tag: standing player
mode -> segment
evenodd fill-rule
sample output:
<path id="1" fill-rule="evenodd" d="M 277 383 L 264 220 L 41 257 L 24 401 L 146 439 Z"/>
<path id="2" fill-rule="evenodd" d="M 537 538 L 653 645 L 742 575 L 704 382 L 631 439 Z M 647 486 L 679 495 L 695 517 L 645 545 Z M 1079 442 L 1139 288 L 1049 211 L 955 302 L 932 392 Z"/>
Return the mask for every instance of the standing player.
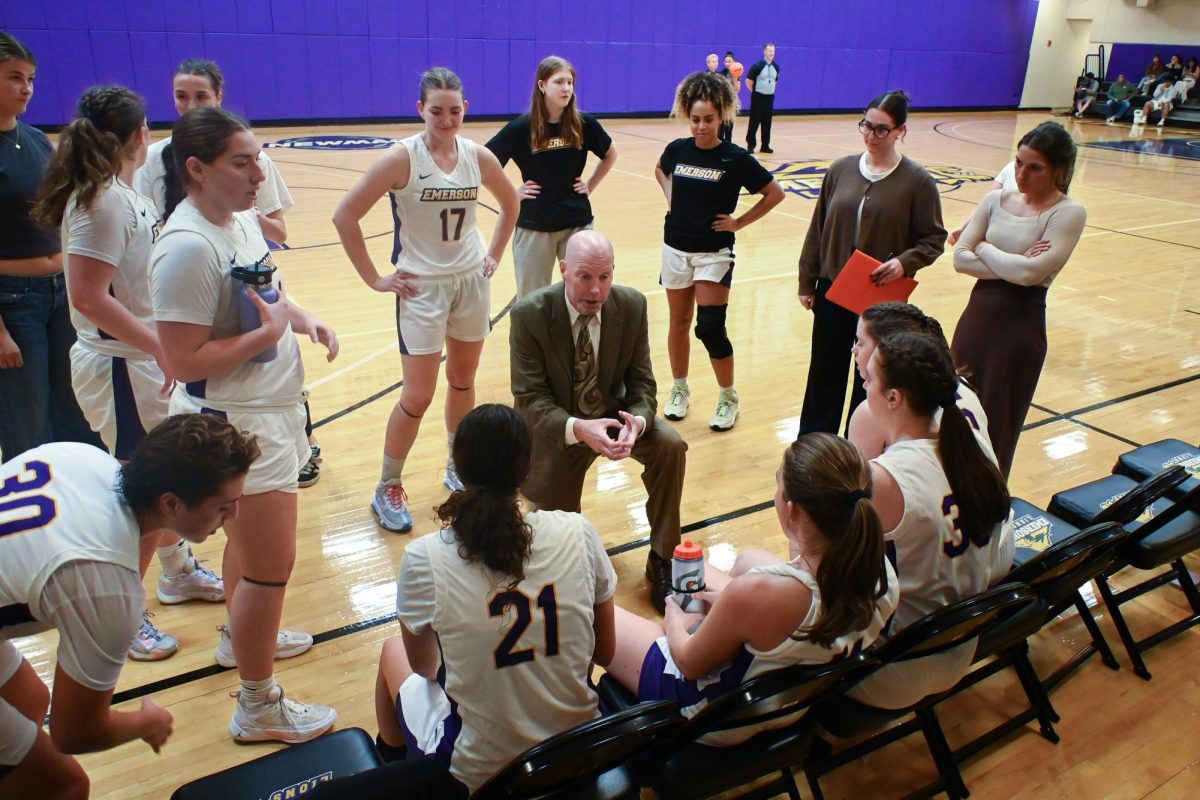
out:
<path id="1" fill-rule="evenodd" d="M 706 346 L 719 388 L 717 408 L 709 424 L 711 430 L 724 431 L 734 427 L 739 413 L 739 399 L 734 386 L 733 348 L 726 333 L 726 317 L 734 263 L 734 233 L 762 217 L 784 199 L 783 190 L 766 169 L 741 148 L 717 138 L 724 119 L 731 118 L 737 104 L 731 83 L 714 71 L 689 74 L 677 88 L 673 116 L 687 116 L 693 137 L 675 140 L 665 148 L 654 171 L 670 207 L 665 219 L 660 282 L 666 291 L 670 313 L 668 350 L 674 382 L 663 411 L 667 419 L 680 420 L 687 415 L 691 394 L 687 382 L 690 359 L 689 329 L 696 314 L 695 336 Z M 741 217 L 732 217 L 742 188 L 763 197 Z"/>
<path id="2" fill-rule="evenodd" d="M 519 492 L 531 469 L 533 445 L 525 420 L 509 407 L 492 404 L 473 409 L 464 419 L 453 449 L 466 489 L 454 492 L 436 512 L 444 528 L 413 541 L 405 551 L 397 588 L 397 612 L 402 634 L 384 642 L 376 693 L 376 710 L 382 744 L 437 758 L 471 792 L 522 751 L 560 732 L 598 717 L 597 699 L 588 681 L 591 664 L 608 665 L 614 647 L 613 600 L 617 577 L 594 528 L 581 514 L 562 511 L 520 512 Z"/>
<path id="3" fill-rule="evenodd" d="M 126 88 L 112 86 L 90 88 L 78 101 L 79 116 L 61 134 L 33 214 L 47 228 L 62 227 L 65 270 L 73 324 L 79 336 L 70 353 L 73 388 L 83 414 L 116 459 L 125 462 L 147 431 L 166 418 L 173 380 L 162 368 L 162 355 L 150 304 L 149 260 L 159 221 L 148 201 L 129 186 L 134 172 L 145 158 L 148 136 L 143 99 Z M 172 604 L 194 599 L 218 602 L 224 599 L 222 579 L 198 563 L 187 543 L 169 532 L 156 545 L 162 568 L 157 593 L 160 602 Z M 128 656 L 142 661 L 164 659 L 177 651 L 178 641 L 157 629 L 147 613 Z M 141 562 L 143 575 L 153 550 L 149 539 Z"/>
<path id="4" fill-rule="evenodd" d="M 18 455 L 0 467 L 5 502 L 0 510 L 0 728 L 0 798 L 86 798 L 89 779 L 71 754 L 105 750 L 140 738 L 157 752 L 172 732 L 172 716 L 147 698 L 137 712 L 118 712 L 111 707 L 113 690 L 139 621 L 144 598 L 139 571 L 139 540 L 155 540 L 166 530 L 196 544 L 236 518 L 247 472 L 259 453 L 254 437 L 240 434 L 231 424 L 207 415 L 174 416 L 148 433 L 123 467 L 100 449 L 75 443 L 50 443 Z M 52 697 L 10 639 L 57 628 L 59 640 Z M 52 711 L 48 735 L 40 729 L 48 708 Z"/>
<path id="5" fill-rule="evenodd" d="M 310 313 L 287 302 L 252 205 L 263 179 L 254 132 L 238 117 L 215 107 L 190 110 L 174 127 L 172 150 L 174 174 L 181 178 L 187 195 L 171 213 L 153 250 L 151 277 L 154 314 L 168 368 L 184 385 L 172 396 L 172 412 L 205 412 L 228 418 L 234 425 L 257 435 L 262 454 L 247 478 L 240 518 L 226 525 L 227 541 L 223 565 L 229 625 L 223 628 L 215 656 L 219 665 L 238 668 L 241 685 L 230 731 L 239 742 L 272 739 L 293 743 L 316 737 L 332 726 L 337 714 L 330 708 L 288 700 L 274 679 L 273 659 L 300 655 L 312 647 L 311 635 L 279 630 L 285 592 L 295 559 L 298 470 L 310 454 L 304 427 L 303 367 L 294 331 L 326 346 L 331 361 L 339 349 L 335 332 Z M 249 265 L 270 267 L 277 300 L 271 303 L 233 277 L 232 268 Z M 243 323 L 242 309 L 257 316 L 257 327 Z"/>
<path id="6" fill-rule="evenodd" d="M 194 108 L 221 107 L 225 78 L 216 63 L 205 59 L 186 59 L 179 64 L 172 79 L 174 104 L 179 116 Z M 258 162 L 265 176 L 256 196 L 254 206 L 264 237 L 271 242 L 281 245 L 286 242 L 288 233 L 284 216 L 294 205 L 294 200 L 277 167 L 264 151 L 259 151 Z M 172 208 L 183 198 L 180 192 L 168 199 L 168 173 L 173 169 L 170 152 L 171 136 L 151 144 L 145 162 L 135 173 L 133 187 L 144 196 L 151 198 L 160 218 L 166 218 L 168 206 Z M 306 432 L 309 438 L 311 454 L 299 473 L 299 486 L 306 487 L 315 484 L 320 476 L 320 447 L 312 436 L 310 410 L 305 400 Z"/>
<path id="7" fill-rule="evenodd" d="M 389 150 L 343 198 L 332 217 L 346 252 L 362 280 L 375 291 L 396 294 L 396 316 L 404 386 L 387 424 L 381 479 L 369 504 L 384 528 L 402 533 L 413 526 L 402 481 L 402 469 L 435 392 L 443 345 L 446 351 L 447 394 L 444 413 L 450 454 L 459 422 L 475 405 L 474 380 L 484 341 L 489 332 L 490 277 L 495 272 L 518 216 L 519 200 L 494 154 L 457 134 L 468 107 L 459 77 L 446 68 L 433 68 L 422 75 L 418 110 L 425 122 L 425 131 L 405 139 Z M 390 195 L 395 231 L 391 274 L 380 277 L 366 246 L 359 222 L 385 193 Z M 481 232 L 476 228 L 476 208 L 481 183 L 493 194 L 501 208 L 489 248 L 485 249 Z M 443 483 L 453 491 L 463 488 L 450 455 Z"/>
<path id="8" fill-rule="evenodd" d="M 530 111 L 509 123 L 486 144 L 503 167 L 511 158 L 519 166 L 524 183 L 516 190 L 522 205 L 513 238 L 513 255 L 518 299 L 552 282 L 556 261 L 562 261 L 567 241 L 574 232 L 592 225 L 593 216 L 589 197 L 615 164 L 618 151 L 596 117 L 579 111 L 574 87 L 576 76 L 574 66 L 558 56 L 548 56 L 538 65 Z M 581 178 L 590 151 L 600 159 L 589 179 Z"/>
<path id="9" fill-rule="evenodd" d="M 739 64 L 735 67 L 736 61 L 732 51 L 726 51 L 724 58 L 724 68 L 719 72 L 732 84 L 735 101 L 735 106 L 734 110 L 727 119 L 723 119 L 720 134 L 721 141 L 731 143 L 735 118 L 740 107 L 740 98 L 741 78 L 743 66 Z"/>

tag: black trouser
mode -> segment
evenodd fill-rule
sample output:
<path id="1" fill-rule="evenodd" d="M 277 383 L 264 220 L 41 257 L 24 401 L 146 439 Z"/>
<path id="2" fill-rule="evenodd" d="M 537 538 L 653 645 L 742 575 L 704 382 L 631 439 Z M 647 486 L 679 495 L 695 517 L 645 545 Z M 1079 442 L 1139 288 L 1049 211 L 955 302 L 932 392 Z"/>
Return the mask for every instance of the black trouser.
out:
<path id="1" fill-rule="evenodd" d="M 752 153 L 756 146 L 756 136 L 761 123 L 762 129 L 762 143 L 764 147 L 770 147 L 771 129 L 773 111 L 774 95 L 766 95 L 756 92 L 751 92 L 750 120 L 746 139 L 748 148 Z"/>
<path id="2" fill-rule="evenodd" d="M 723 121 L 719 130 L 719 141 L 732 143 L 732 140 L 734 121 L 731 119 Z"/>
<path id="3" fill-rule="evenodd" d="M 800 422 L 799 435 L 819 431 L 835 434 L 841 429 L 842 412 L 846 397 L 847 367 L 854 368 L 851 350 L 855 340 L 858 315 L 826 299 L 826 294 L 831 285 L 831 280 L 822 278 L 817 281 L 813 311 L 812 345 L 810 363 Z M 854 371 L 851 381 L 850 414 L 865 398 L 865 392 L 858 374 Z"/>

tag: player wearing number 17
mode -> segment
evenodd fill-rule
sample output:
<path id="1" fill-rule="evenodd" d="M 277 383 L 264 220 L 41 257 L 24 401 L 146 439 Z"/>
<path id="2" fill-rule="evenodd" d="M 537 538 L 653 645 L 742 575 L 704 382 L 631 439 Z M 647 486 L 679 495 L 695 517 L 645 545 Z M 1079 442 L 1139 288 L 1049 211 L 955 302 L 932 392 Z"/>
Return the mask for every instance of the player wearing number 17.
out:
<path id="1" fill-rule="evenodd" d="M 194 544 L 202 542 L 227 520 L 236 518 L 248 470 L 260 453 L 255 437 L 242 434 L 230 423 L 211 415 L 174 415 L 147 433 L 124 466 L 102 450 L 77 443 L 49 443 L 16 456 L 0 467 L 0 798 L 86 798 L 89 780 L 72 754 L 106 750 L 140 738 L 157 753 L 172 732 L 172 715 L 146 698 L 138 711 L 120 712 L 111 707 L 112 693 L 141 620 L 144 595 L 139 573 L 139 540 L 171 532 Z M 10 639 L 57 628 L 59 641 L 52 696 Z M 48 736 L 41 728 L 48 706 L 52 713 Z"/>
<path id="2" fill-rule="evenodd" d="M 435 391 L 443 347 L 446 351 L 446 382 L 445 425 L 451 451 L 459 422 L 475 405 L 474 380 L 484 341 L 489 331 L 490 282 L 518 219 L 520 201 L 494 154 L 457 134 L 468 107 L 459 77 L 445 68 L 433 68 L 422 75 L 417 109 L 426 124 L 423 132 L 400 141 L 383 155 L 341 201 L 332 217 L 345 251 L 363 281 L 375 291 L 396 294 L 396 319 L 404 387 L 387 423 L 382 474 L 370 504 L 384 529 L 407 531 L 413 526 L 401 477 L 404 464 Z M 365 242 L 360 222 L 384 194 L 390 194 L 394 233 L 391 261 L 396 270 L 380 277 Z M 501 209 L 487 250 L 476 226 L 476 208 L 481 183 L 493 194 Z M 452 491 L 461 487 L 451 458 L 443 481 Z"/>
<path id="3" fill-rule="evenodd" d="M 888 444 L 885 451 L 871 461 L 873 486 L 872 499 L 885 532 L 883 537 L 895 547 L 901 599 L 887 631 L 892 636 L 933 611 L 983 590 L 1010 570 L 1014 546 L 1009 494 L 985 436 L 973 428 L 957 403 L 959 380 L 948 348 L 942 337 L 903 331 L 882 337 L 866 365 L 866 401 Z M 949 651 L 914 661 L 892 664 L 876 672 L 848 692 L 849 698 L 878 708 L 901 709 L 955 684 L 969 668 L 976 647 L 973 641 Z M 940 427 L 934 416 L 941 411 Z"/>
<path id="4" fill-rule="evenodd" d="M 464 486 L 436 510 L 443 529 L 410 542 L 404 553 L 397 590 L 397 613 L 403 635 L 384 642 L 375 697 L 382 751 L 408 749 L 410 756 L 429 755 L 448 767 L 454 785 L 437 796 L 466 798 L 517 754 L 551 736 L 599 716 L 596 696 L 587 683 L 590 664 L 608 665 L 615 645 L 613 598 L 617 578 L 596 531 L 581 514 L 559 511 L 520 512 L 518 493 L 531 469 L 533 448 L 530 431 L 521 416 L 507 406 L 488 404 L 471 411 L 463 420 L 452 451 Z"/>

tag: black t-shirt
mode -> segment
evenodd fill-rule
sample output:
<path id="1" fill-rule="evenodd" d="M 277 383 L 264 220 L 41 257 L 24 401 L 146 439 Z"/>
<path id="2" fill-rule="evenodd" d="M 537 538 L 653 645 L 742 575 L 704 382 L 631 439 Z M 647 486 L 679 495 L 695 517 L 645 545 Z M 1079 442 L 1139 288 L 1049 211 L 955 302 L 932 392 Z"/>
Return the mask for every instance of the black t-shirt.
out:
<path id="1" fill-rule="evenodd" d="M 719 213 L 732 214 L 736 207 L 740 191 L 743 187 L 751 194 L 757 194 L 772 181 L 772 175 L 744 148 L 722 141 L 717 147 L 706 150 L 697 147 L 692 137 L 671 141 L 660 156 L 659 166 L 663 173 L 672 177 L 671 206 L 665 218 L 664 241 L 668 246 L 687 252 L 714 252 L 734 244 L 734 233 L 713 231 L 711 225 Z"/>
<path id="2" fill-rule="evenodd" d="M 574 191 L 575 180 L 582 175 L 589 151 L 603 159 L 611 146 L 611 139 L 594 116 L 583 112 L 583 147 L 577 149 L 566 146 L 559 137 L 560 123 L 547 124 L 548 147 L 535 153 L 531 151 L 530 114 L 524 114 L 510 122 L 486 144 L 503 166 L 510 160 L 514 160 L 520 169 L 523 182 L 532 180 L 542 186 L 538 197 L 522 201 L 517 226 L 531 230 L 554 231 L 585 226 L 593 220 L 589 197 Z"/>
<path id="3" fill-rule="evenodd" d="M 37 225 L 30 215 L 33 201 L 38 191 L 52 153 L 52 147 L 47 136 L 39 130 L 17 120 L 17 129 L 0 133 L 4 140 L 0 142 L 0 259 L 21 259 L 49 256 L 61 251 L 59 230 L 46 230 Z M 19 141 L 20 149 L 15 146 Z"/>

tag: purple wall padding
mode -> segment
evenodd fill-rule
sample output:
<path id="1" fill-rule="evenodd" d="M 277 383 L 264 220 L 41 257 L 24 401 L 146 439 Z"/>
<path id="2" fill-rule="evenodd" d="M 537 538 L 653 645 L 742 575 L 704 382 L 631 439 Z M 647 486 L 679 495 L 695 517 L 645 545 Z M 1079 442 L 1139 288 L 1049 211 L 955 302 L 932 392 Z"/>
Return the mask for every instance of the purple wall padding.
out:
<path id="1" fill-rule="evenodd" d="M 668 112 L 676 84 L 687 72 L 703 68 L 705 54 L 733 49 L 747 69 L 760 57 L 763 42 L 774 41 L 781 70 L 776 109 L 859 109 L 876 93 L 898 87 L 908 90 L 916 107 L 1016 107 L 1023 87 L 1038 0 L 808 0 L 730 5 L 723 0 L 608 0 L 604 3 L 563 3 L 559 0 L 175 0 L 54 0 L 0 3 L 0 26 L 29 45 L 39 60 L 37 92 L 25 121 L 50 125 L 68 122 L 81 91 L 96 83 L 123 83 L 145 95 L 152 122 L 171 122 L 175 117 L 170 88 L 171 71 L 182 58 L 206 57 L 218 62 L 227 76 L 225 106 L 254 120 L 332 120 L 365 117 L 413 117 L 420 73 L 432 65 L 448 66 L 462 75 L 473 114 L 514 115 L 527 110 L 536 64 L 544 55 L 559 54 L 576 63 L 582 108 L 599 113 Z M 1140 75 L 1150 51 L 1174 52 L 1177 48 L 1118 44 L 1111 62 Z"/>
<path id="2" fill-rule="evenodd" d="M 1145 73 L 1146 68 L 1155 54 L 1159 54 L 1163 64 L 1167 63 L 1172 55 L 1178 54 L 1185 63 L 1190 56 L 1200 59 L 1200 46 L 1185 47 L 1175 44 L 1160 45 L 1156 44 L 1132 44 L 1114 43 L 1106 67 L 1105 80 L 1116 80 L 1118 75 L 1124 73 L 1129 81 L 1137 83 Z"/>

